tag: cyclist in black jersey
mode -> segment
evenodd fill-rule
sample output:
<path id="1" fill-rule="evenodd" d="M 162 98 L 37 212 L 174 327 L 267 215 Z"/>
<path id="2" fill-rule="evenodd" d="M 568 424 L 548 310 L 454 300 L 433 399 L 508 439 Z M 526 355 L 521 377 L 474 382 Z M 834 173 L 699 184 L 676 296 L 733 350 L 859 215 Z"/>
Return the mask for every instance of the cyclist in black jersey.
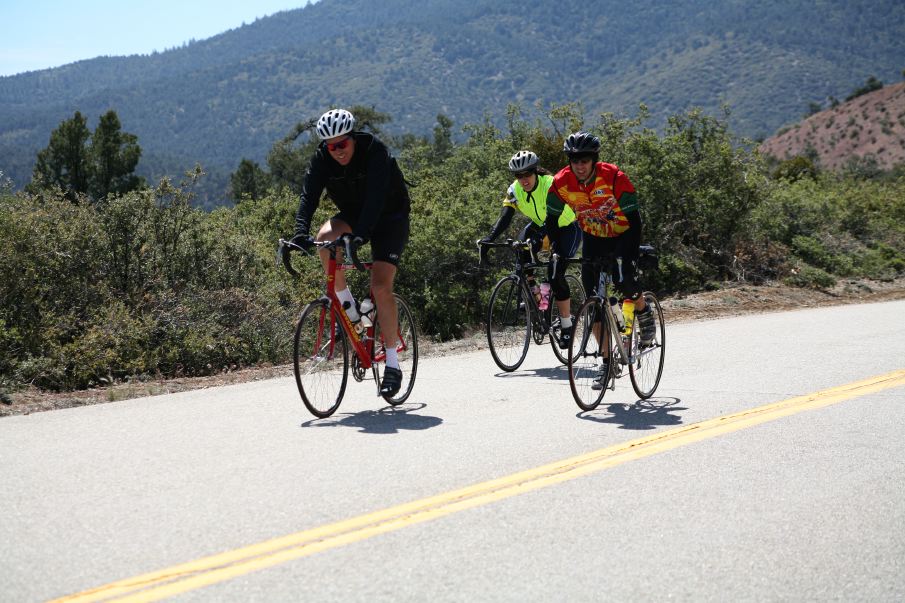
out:
<path id="1" fill-rule="evenodd" d="M 312 217 L 324 191 L 340 211 L 321 226 L 316 237 L 317 241 L 332 241 L 345 234 L 351 234 L 353 247 L 357 248 L 370 240 L 372 253 L 371 287 L 378 310 L 378 324 L 385 337 L 386 367 L 380 393 L 385 396 L 394 396 L 401 386 L 402 376 L 396 351 L 397 309 L 393 292 L 393 284 L 400 258 L 408 240 L 410 228 L 410 199 L 405 181 L 397 162 L 384 143 L 372 134 L 354 130 L 355 118 L 348 110 L 334 109 L 322 114 L 316 125 L 316 132 L 321 140 L 310 162 L 304 179 L 292 242 L 306 249 L 310 247 L 309 235 Z M 354 321 L 358 319 L 357 308 L 342 271 L 336 271 L 336 293 L 343 302 L 349 302 L 348 315 Z M 326 268 L 327 254 L 322 251 L 321 258 Z"/>

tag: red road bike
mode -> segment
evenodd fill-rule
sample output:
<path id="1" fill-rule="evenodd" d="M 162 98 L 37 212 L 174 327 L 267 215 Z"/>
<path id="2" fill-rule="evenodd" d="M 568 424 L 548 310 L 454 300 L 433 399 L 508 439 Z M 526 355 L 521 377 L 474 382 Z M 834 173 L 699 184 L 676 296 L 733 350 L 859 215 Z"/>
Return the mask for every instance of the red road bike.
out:
<path id="1" fill-rule="evenodd" d="M 304 306 L 296 325 L 293 351 L 295 379 L 303 402 L 311 413 L 320 418 L 331 416 L 340 405 L 347 387 L 349 373 L 358 382 L 362 382 L 370 368 L 379 395 L 381 380 L 381 365 L 385 360 L 384 340 L 377 321 L 365 317 L 353 324 L 335 291 L 335 277 L 337 270 L 370 270 L 373 262 L 361 262 L 350 244 L 351 238 L 345 235 L 332 242 L 311 241 L 316 248 L 329 250 L 325 294 Z M 415 382 L 418 360 L 418 340 L 415 319 L 408 303 L 398 294 L 394 294 L 398 310 L 397 350 L 403 377 L 401 388 L 395 396 L 383 396 L 389 404 L 395 406 L 403 403 L 410 395 Z M 306 252 L 303 248 L 280 238 L 278 253 L 286 269 L 293 275 L 298 275 L 290 260 L 290 251 Z M 352 264 L 337 262 L 337 248 L 344 248 Z M 378 315 L 376 308 L 370 315 Z"/>

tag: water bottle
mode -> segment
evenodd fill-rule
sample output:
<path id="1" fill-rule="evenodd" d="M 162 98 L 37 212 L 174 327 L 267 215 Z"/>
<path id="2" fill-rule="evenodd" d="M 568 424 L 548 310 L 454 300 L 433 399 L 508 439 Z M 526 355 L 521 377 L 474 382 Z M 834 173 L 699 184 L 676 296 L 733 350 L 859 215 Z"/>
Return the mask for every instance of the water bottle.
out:
<path id="1" fill-rule="evenodd" d="M 358 311 L 354 307 L 354 302 L 344 301 L 342 303 L 343 308 L 357 333 L 361 333 L 364 329 L 364 325 L 362 325 Z"/>
<path id="2" fill-rule="evenodd" d="M 549 283 L 543 282 L 540 286 L 540 298 L 538 306 L 539 310 L 543 311 L 547 309 L 549 304 L 550 295 L 551 287 Z"/>
<path id="3" fill-rule="evenodd" d="M 622 310 L 624 317 L 625 326 L 622 333 L 630 338 L 633 326 L 635 306 L 633 301 L 627 299 L 623 301 Z"/>
<path id="4" fill-rule="evenodd" d="M 375 307 L 372 301 L 368 296 L 362 300 L 359 307 L 359 311 L 361 315 L 361 321 L 365 328 L 373 325 L 373 316 Z"/>
<path id="5" fill-rule="evenodd" d="M 617 324 L 617 328 L 620 333 L 624 332 L 625 326 L 625 322 L 621 308 L 619 307 L 617 298 L 613 296 L 608 299 L 610 304 Z"/>

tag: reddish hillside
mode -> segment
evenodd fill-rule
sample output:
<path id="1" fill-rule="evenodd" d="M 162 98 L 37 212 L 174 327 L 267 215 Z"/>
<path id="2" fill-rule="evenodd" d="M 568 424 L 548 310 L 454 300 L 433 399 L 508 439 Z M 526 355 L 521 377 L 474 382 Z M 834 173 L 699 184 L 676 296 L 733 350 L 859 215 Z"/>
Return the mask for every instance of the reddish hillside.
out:
<path id="1" fill-rule="evenodd" d="M 905 163 L 905 82 L 887 86 L 815 114 L 801 122 L 764 141 L 759 148 L 761 152 L 781 160 L 804 154 L 809 147 L 816 150 L 822 168 L 834 170 L 842 167 L 853 158 L 874 157 L 881 168 L 886 170 Z"/>

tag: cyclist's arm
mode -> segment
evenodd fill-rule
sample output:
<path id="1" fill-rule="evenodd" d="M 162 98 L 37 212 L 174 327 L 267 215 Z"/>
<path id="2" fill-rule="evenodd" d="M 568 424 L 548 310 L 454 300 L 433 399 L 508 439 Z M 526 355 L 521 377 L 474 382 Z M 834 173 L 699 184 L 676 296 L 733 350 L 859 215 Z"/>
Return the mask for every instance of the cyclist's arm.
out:
<path id="1" fill-rule="evenodd" d="M 636 233 L 640 233 L 642 225 L 640 213 L 640 208 L 636 191 L 632 183 L 626 174 L 620 170 L 618 170 L 614 180 L 614 191 L 619 207 L 629 223 L 629 228 L 636 231 Z"/>
<path id="2" fill-rule="evenodd" d="M 565 205 L 561 198 L 557 195 L 552 188 L 547 193 L 546 206 L 546 214 L 545 223 L 546 231 L 551 243 L 558 243 L 560 238 L 561 229 L 559 225 L 559 218 L 564 210 Z"/>
<path id="3" fill-rule="evenodd" d="M 629 223 L 629 228 L 632 230 L 640 231 L 642 227 L 642 221 L 640 212 L 636 207 L 634 210 L 626 212 L 624 214 Z"/>
<path id="4" fill-rule="evenodd" d="M 390 183 L 390 172 L 393 166 L 389 153 L 383 145 L 378 145 L 373 141 L 367 151 L 366 174 L 366 182 L 367 190 L 363 207 L 357 223 L 352 230 L 354 235 L 369 239 L 373 229 L 383 212 Z"/>
<path id="5" fill-rule="evenodd" d="M 508 228 L 515 213 L 515 209 L 509 206 L 504 206 L 501 211 L 500 215 L 490 234 L 487 236 L 487 240 L 492 241 L 496 239 L 500 234 Z"/>
<path id="6" fill-rule="evenodd" d="M 325 186 L 325 173 L 324 159 L 319 150 L 312 159 L 306 172 L 300 196 L 300 201 L 296 216 L 296 234 L 308 235 L 310 231 L 310 223 L 313 215 L 319 205 L 321 196 Z"/>

